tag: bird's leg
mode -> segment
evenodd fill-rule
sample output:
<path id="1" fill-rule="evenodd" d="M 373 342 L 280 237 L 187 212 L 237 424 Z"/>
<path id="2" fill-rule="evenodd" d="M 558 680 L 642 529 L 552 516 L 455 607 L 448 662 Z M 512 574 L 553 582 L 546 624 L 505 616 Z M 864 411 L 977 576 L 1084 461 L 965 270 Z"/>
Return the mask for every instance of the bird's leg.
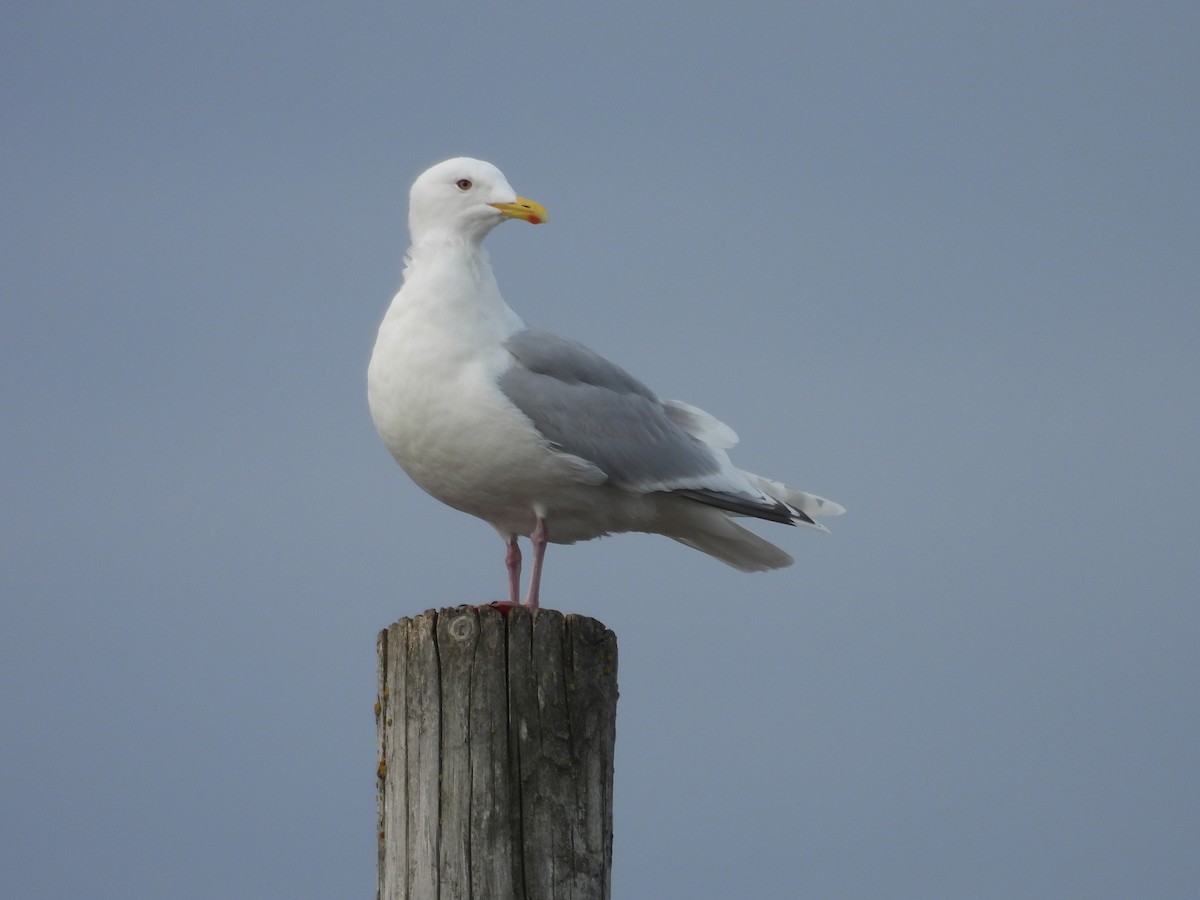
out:
<path id="1" fill-rule="evenodd" d="M 497 609 L 506 616 L 510 610 L 520 606 L 519 595 L 522 558 L 516 535 L 510 535 L 506 541 L 506 550 L 505 561 L 508 573 L 508 599 L 495 601 L 489 605 Z"/>
<path id="2" fill-rule="evenodd" d="M 513 606 L 519 605 L 520 575 L 521 575 L 522 557 L 517 541 L 517 537 L 513 535 L 508 539 L 505 560 L 508 572 L 509 597 L 508 603 Z"/>
<path id="3" fill-rule="evenodd" d="M 545 521 L 539 516 L 533 531 L 530 536 L 534 554 L 531 570 L 529 590 L 525 603 L 526 607 L 530 609 L 539 609 L 540 581 L 548 536 L 548 531 Z"/>

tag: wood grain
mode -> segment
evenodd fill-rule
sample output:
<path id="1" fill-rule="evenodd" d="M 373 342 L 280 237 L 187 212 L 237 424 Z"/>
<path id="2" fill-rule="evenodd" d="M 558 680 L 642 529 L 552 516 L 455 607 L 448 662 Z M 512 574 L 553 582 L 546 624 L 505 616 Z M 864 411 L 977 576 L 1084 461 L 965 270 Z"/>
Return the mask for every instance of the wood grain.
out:
<path id="1" fill-rule="evenodd" d="M 552 611 L 462 606 L 400 620 L 380 634 L 378 643 L 379 845 L 379 896 L 382 900 L 462 898 L 473 900 L 608 900 L 610 893 L 613 763 L 617 690 L 616 636 L 596 620 Z"/>

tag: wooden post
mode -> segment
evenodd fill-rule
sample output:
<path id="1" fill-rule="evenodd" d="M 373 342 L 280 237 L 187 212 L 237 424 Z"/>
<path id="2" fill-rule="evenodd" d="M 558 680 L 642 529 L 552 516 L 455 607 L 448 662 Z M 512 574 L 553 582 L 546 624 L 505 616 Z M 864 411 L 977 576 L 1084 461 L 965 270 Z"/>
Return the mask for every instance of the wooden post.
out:
<path id="1" fill-rule="evenodd" d="M 402 619 L 378 635 L 378 897 L 382 900 L 609 900 L 610 890 L 617 649 L 615 635 L 597 620 L 553 611 L 462 606 Z"/>

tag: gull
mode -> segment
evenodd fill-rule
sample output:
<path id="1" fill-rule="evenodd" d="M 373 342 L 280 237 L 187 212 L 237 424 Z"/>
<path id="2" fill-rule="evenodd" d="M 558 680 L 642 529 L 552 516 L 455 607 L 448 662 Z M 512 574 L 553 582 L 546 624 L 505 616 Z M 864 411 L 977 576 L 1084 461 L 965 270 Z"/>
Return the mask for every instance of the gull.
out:
<path id="1" fill-rule="evenodd" d="M 368 370 L 368 400 L 373 421 L 391 455 L 418 486 L 445 504 L 489 522 L 505 541 L 509 606 L 519 605 L 522 557 L 517 538 L 529 537 L 533 553 L 526 607 L 537 609 L 547 543 L 569 544 L 620 532 L 659 533 L 748 572 L 781 568 L 794 562 L 789 554 L 733 521 L 745 517 L 826 530 L 815 519 L 845 512 L 837 503 L 736 468 L 726 452 L 739 440 L 731 428 L 699 408 L 680 401 L 662 399 L 625 370 L 584 345 L 528 325 L 503 300 L 482 241 L 493 228 L 509 218 L 539 225 L 548 219 L 543 205 L 518 195 L 498 168 L 481 160 L 454 157 L 420 174 L 410 190 L 410 241 L 401 286 L 382 320 Z"/>

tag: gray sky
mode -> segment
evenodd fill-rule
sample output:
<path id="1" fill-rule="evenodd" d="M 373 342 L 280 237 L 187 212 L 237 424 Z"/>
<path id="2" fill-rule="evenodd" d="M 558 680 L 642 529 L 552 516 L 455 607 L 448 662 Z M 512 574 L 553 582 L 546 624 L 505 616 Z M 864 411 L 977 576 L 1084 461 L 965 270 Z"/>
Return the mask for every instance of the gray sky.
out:
<path id="1" fill-rule="evenodd" d="M 400 279 L 408 185 L 429 163 L 464 153 L 496 162 L 517 190 L 549 207 L 548 226 L 505 225 L 488 240 L 502 290 L 526 320 L 588 342 L 662 393 L 702 406 L 741 433 L 737 463 L 844 503 L 831 535 L 762 526 L 799 560 L 791 570 L 748 577 L 662 538 L 632 535 L 548 552 L 544 603 L 601 619 L 621 641 L 613 895 L 628 898 L 1195 897 L 1200 891 L 1200 618 L 1198 358 L 1200 9 L 1193 3 L 384 4 L 118 3 L 7 3 L 0 15 L 3 217 L 0 245 L 0 508 L 0 883 L 9 897 L 331 898 L 374 892 L 374 637 L 380 627 L 425 609 L 504 596 L 503 546 L 490 527 L 429 500 L 395 466 L 370 425 L 363 380 L 376 326 Z"/>

